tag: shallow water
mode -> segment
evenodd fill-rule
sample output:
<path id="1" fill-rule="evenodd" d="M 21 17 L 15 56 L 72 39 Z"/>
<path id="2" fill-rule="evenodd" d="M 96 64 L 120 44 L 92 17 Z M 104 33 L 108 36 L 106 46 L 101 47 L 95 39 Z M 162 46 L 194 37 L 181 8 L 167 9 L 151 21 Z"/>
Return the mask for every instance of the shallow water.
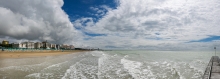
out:
<path id="1" fill-rule="evenodd" d="M 204 51 L 147 51 L 91 51 L 93 52 L 75 53 L 66 55 L 56 56 L 43 57 L 31 58 L 7 59 L 0 59 L 0 79 L 201 79 L 207 65 L 211 57 L 215 53 Z"/>

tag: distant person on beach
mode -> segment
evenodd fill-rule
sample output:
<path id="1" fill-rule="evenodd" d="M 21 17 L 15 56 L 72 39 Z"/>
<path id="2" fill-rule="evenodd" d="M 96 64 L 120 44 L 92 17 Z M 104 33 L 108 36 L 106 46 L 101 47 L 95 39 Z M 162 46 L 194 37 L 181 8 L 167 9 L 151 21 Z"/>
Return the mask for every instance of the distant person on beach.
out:
<path id="1" fill-rule="evenodd" d="M 3 47 L 2 50 L 3 51 L 4 51 Z"/>

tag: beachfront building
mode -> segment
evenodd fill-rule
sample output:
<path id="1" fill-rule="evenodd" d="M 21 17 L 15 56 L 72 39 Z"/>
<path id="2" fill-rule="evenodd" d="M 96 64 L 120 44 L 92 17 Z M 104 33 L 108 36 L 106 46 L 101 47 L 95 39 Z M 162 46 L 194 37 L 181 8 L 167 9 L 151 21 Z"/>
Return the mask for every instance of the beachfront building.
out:
<path id="1" fill-rule="evenodd" d="M 56 49 L 56 44 L 51 44 L 51 49 Z"/>
<path id="2" fill-rule="evenodd" d="M 69 46 L 64 44 L 59 47 L 62 49 L 67 49 L 68 47 Z"/>
<path id="3" fill-rule="evenodd" d="M 34 42 L 22 42 L 21 45 L 22 48 L 33 49 L 34 47 Z"/>
<path id="4" fill-rule="evenodd" d="M 72 50 L 76 48 L 72 45 L 70 45 L 70 49 Z"/>
<path id="5" fill-rule="evenodd" d="M 1 45 L 2 47 L 11 48 L 12 46 L 13 45 L 9 44 L 9 41 L 5 40 L 3 40 Z"/>
<path id="6" fill-rule="evenodd" d="M 32 44 L 34 43 L 32 42 L 24 42 L 20 43 L 12 43 L 12 48 L 24 48 L 22 49 L 27 48 L 33 48 Z"/>
<path id="7" fill-rule="evenodd" d="M 8 48 L 24 49 L 53 49 L 58 50 L 63 49 L 72 50 L 76 48 L 72 45 L 68 45 L 64 44 L 61 45 L 57 44 L 53 44 L 46 42 L 48 41 L 38 42 L 34 43 L 36 42 L 31 42 L 27 41 L 29 42 L 15 43 L 9 44 L 9 41 L 3 40 L 5 41 L 0 42 L 0 46 Z"/>
<path id="8" fill-rule="evenodd" d="M 21 43 L 19 43 L 19 48 L 26 48 L 27 44 L 26 46 L 27 43 L 23 42 Z"/>
<path id="9" fill-rule="evenodd" d="M 70 46 L 68 45 L 64 48 L 66 49 L 70 49 Z"/>
<path id="10" fill-rule="evenodd" d="M 43 41 L 42 43 L 43 45 L 43 49 L 46 49 L 47 47 L 47 43 L 48 45 L 47 41 Z"/>
<path id="11" fill-rule="evenodd" d="M 72 50 L 76 48 L 72 45 L 61 45 L 60 48 L 63 49 Z"/>
<path id="12" fill-rule="evenodd" d="M 59 50 L 60 49 L 60 45 L 56 44 L 56 49 Z"/>
<path id="13" fill-rule="evenodd" d="M 21 45 L 18 43 L 12 43 L 12 48 L 20 48 Z"/>
<path id="14" fill-rule="evenodd" d="M 9 41 L 5 40 L 3 40 L 2 43 L 2 45 L 8 45 L 9 43 Z"/>
<path id="15" fill-rule="evenodd" d="M 51 49 L 51 44 L 46 41 L 44 41 L 45 42 L 42 42 L 44 50 L 45 49 Z"/>
<path id="16" fill-rule="evenodd" d="M 34 48 L 37 49 L 43 48 L 43 43 L 37 42 L 35 43 L 34 44 Z"/>

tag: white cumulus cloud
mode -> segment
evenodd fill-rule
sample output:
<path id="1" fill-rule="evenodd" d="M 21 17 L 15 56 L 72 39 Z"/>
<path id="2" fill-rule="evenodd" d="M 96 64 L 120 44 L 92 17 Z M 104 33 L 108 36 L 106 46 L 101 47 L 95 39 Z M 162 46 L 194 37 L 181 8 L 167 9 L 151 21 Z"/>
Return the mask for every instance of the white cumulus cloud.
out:
<path id="1" fill-rule="evenodd" d="M 220 21 L 219 17 L 220 9 L 220 0 L 202 0 L 204 1 L 198 0 L 118 0 L 118 7 L 115 9 L 109 9 L 107 13 L 95 23 L 93 21 L 89 21 L 89 24 L 79 26 L 84 29 L 83 31 L 92 33 L 101 34 L 106 34 L 106 36 L 93 37 L 89 40 L 81 40 L 91 45 L 96 46 L 108 47 L 131 48 L 141 48 L 139 47 L 145 48 L 170 50 L 179 48 L 177 50 L 184 49 L 189 49 L 196 48 L 196 46 L 201 49 L 207 48 L 208 50 L 212 46 L 216 45 L 218 43 L 214 42 L 205 43 L 203 42 L 199 43 L 189 42 L 195 40 L 200 40 L 206 38 L 210 36 L 219 36 L 220 32 Z M 80 18 L 72 24 L 76 24 L 80 25 Z M 100 42 L 100 44 L 94 45 L 93 42 Z M 95 9 L 98 11 L 98 8 Z"/>
<path id="2" fill-rule="evenodd" d="M 220 25 L 220 14 L 220 1 L 218 0 L 150 0 L 115 0 L 118 6 L 115 9 L 105 5 L 99 6 L 94 6 L 90 7 L 91 10 L 96 11 L 97 14 L 92 14 L 99 18 L 99 19 L 92 17 L 83 17 L 76 20 L 70 23 L 69 17 L 61 8 L 64 4 L 63 0 L 0 0 L 0 39 L 14 39 L 11 41 L 22 40 L 47 40 L 54 43 L 73 43 L 79 46 L 99 48 L 139 48 L 155 50 L 161 49 L 162 50 L 169 50 L 210 49 L 214 46 L 218 46 L 220 44 L 219 40 L 208 42 L 190 42 L 208 38 L 211 36 L 220 36 Z M 76 27 L 79 30 L 75 30 Z"/>
<path id="3" fill-rule="evenodd" d="M 73 27 L 73 25 L 70 21 L 67 14 L 61 9 L 64 3 L 63 0 L 0 0 L 0 36 L 3 38 L 9 37 L 13 39 L 20 40 L 26 39 L 27 40 L 41 40 L 39 41 L 47 40 L 54 43 L 62 43 L 74 41 L 73 39 L 77 32 Z"/>

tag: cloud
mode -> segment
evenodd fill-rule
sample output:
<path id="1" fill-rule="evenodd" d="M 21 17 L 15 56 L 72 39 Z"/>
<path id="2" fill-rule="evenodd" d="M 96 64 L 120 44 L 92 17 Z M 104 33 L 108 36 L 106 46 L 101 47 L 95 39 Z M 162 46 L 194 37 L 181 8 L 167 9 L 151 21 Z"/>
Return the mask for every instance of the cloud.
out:
<path id="1" fill-rule="evenodd" d="M 109 8 L 111 7 L 104 5 L 100 5 L 102 6 L 93 7 L 93 6 L 89 8 L 95 12 L 90 15 L 94 15 L 99 18 L 100 18 L 105 15 L 107 11 L 112 10 L 112 8 Z"/>
<path id="2" fill-rule="evenodd" d="M 101 18 L 97 22 L 93 21 L 90 21 L 90 25 L 80 25 L 84 30 L 82 31 L 98 34 L 106 34 L 106 36 L 93 37 L 92 39 L 86 40 L 87 43 L 92 45 L 92 44 L 88 42 L 100 42 L 99 46 L 106 47 L 119 47 L 129 48 L 148 47 L 154 49 L 184 49 L 189 49 L 193 47 L 200 46 L 202 50 L 204 47 L 213 46 L 215 42 L 205 43 L 185 43 L 194 40 L 200 40 L 206 38 L 210 36 L 219 36 L 220 33 L 219 28 L 219 24 L 220 19 L 217 17 L 220 17 L 219 13 L 220 11 L 220 0 L 205 0 L 201 1 L 197 0 L 142 0 L 118 0 L 118 7 L 115 9 L 109 9 L 107 13 Z M 211 45 L 205 45 L 209 43 Z M 80 23 L 75 21 L 75 23 Z M 95 9 L 98 11 L 98 8 Z"/>
<path id="3" fill-rule="evenodd" d="M 38 40 L 42 41 L 43 40 L 47 40 L 54 43 L 65 43 L 73 41 L 74 35 L 76 35 L 77 31 L 73 28 L 73 24 L 69 21 L 68 15 L 60 8 L 64 5 L 63 0 L 33 0 L 29 1 L 25 0 L 1 0 L 0 3 L 0 36 L 4 37 L 8 37 L 19 40 L 25 39 L 30 40 Z"/>
<path id="4" fill-rule="evenodd" d="M 27 40 L 40 41 L 47 40 L 53 43 L 73 43 L 75 46 L 88 47 L 88 46 L 98 48 L 120 48 L 129 49 L 134 48 L 138 49 L 161 50 L 189 50 L 194 49 L 198 50 L 203 49 L 210 49 L 220 43 L 219 40 L 215 40 L 208 42 L 192 42 L 190 41 L 201 40 L 208 38 L 211 36 L 219 36 L 220 32 L 219 30 L 220 20 L 219 16 L 220 10 L 220 1 L 218 0 L 150 0 L 115 0 L 118 6 L 115 9 L 105 5 L 99 6 L 92 6 L 89 8 L 95 12 L 96 17 L 82 17 L 70 23 L 69 17 L 62 9 L 63 4 L 63 0 L 33 0 L 29 1 L 23 0 L 0 0 L 0 39 L 8 39 L 12 41 L 20 41 Z"/>

